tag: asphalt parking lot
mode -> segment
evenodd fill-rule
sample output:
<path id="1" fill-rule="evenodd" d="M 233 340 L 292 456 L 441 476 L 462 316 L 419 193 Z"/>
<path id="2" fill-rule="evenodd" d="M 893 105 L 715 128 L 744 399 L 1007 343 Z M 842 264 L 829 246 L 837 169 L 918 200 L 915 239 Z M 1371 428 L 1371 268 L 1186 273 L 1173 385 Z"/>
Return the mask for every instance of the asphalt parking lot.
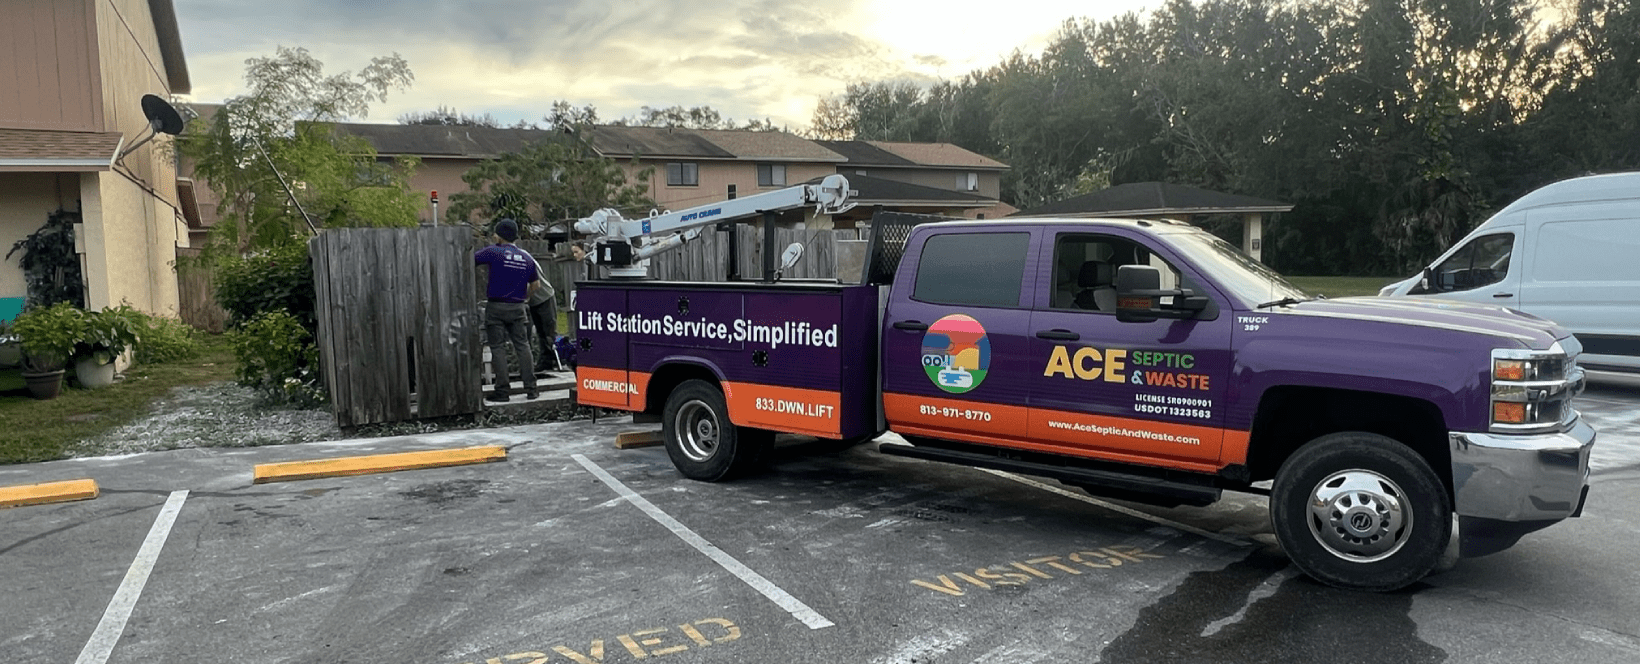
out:
<path id="1" fill-rule="evenodd" d="M 1596 384 L 1578 404 L 1599 430 L 1592 495 L 1584 516 L 1529 536 L 1508 552 L 1469 561 L 1403 592 L 1379 595 L 1334 591 L 1295 573 L 1270 537 L 1263 498 L 1234 495 L 1209 508 L 1164 509 L 1096 500 L 1052 482 L 881 455 L 869 444 L 840 452 L 794 439 L 782 445 L 766 472 L 733 483 L 707 484 L 680 479 L 659 447 L 619 451 L 610 444 L 618 431 L 646 428 L 615 420 L 250 449 L 189 450 L 0 468 L 0 485 L 92 477 L 104 488 L 98 500 L 0 510 L 0 659 L 10 662 L 421 662 L 455 664 L 640 661 L 687 662 L 1631 662 L 1640 660 L 1640 518 L 1628 507 L 1640 494 L 1640 385 Z M 477 445 L 508 446 L 507 462 L 386 474 L 252 485 L 255 463 Z"/>

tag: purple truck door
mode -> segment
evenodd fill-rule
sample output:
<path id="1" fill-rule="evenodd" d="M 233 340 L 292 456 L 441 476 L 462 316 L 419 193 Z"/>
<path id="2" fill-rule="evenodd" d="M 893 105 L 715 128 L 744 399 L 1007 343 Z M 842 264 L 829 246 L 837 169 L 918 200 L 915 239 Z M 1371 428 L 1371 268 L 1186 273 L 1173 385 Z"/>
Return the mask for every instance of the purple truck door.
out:
<path id="1" fill-rule="evenodd" d="M 1221 449 L 1230 363 L 1231 316 L 1220 295 L 1202 284 L 1175 256 L 1141 234 L 1115 228 L 1083 230 L 1068 226 L 1048 229 L 1042 240 L 1030 340 L 1033 371 L 1028 434 L 1032 440 L 1065 453 L 1201 471 L 1215 468 Z M 1155 265 L 1162 273 L 1163 289 L 1185 286 L 1217 300 L 1221 310 L 1215 320 L 1162 320 L 1129 324 L 1116 320 L 1114 278 L 1118 265 Z"/>
<path id="2" fill-rule="evenodd" d="M 915 233 L 905 255 L 883 323 L 881 364 L 885 416 L 892 428 L 902 433 L 986 443 L 1006 441 L 1023 442 L 1027 395 L 1031 385 L 1030 348 L 1026 334 L 1030 314 L 1028 306 L 1034 271 L 1036 226 L 943 231 L 921 242 Z"/>

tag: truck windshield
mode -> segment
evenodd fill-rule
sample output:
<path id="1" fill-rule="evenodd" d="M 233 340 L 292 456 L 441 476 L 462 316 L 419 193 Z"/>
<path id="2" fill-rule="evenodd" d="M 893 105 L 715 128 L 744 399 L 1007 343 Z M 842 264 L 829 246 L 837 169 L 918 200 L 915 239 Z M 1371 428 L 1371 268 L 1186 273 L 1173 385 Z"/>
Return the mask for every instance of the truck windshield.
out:
<path id="1" fill-rule="evenodd" d="M 1298 300 L 1312 299 L 1300 289 L 1286 281 L 1280 274 L 1248 256 L 1227 242 L 1204 231 L 1168 234 L 1166 238 L 1203 269 L 1207 276 L 1238 299 L 1250 306 L 1258 303 L 1292 298 Z"/>

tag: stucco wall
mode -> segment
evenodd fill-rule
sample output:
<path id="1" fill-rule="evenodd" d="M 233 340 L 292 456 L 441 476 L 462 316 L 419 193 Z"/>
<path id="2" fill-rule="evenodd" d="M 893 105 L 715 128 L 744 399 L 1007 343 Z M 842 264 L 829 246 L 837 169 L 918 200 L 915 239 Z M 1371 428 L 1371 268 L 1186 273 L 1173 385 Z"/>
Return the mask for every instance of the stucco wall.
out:
<path id="1" fill-rule="evenodd" d="M 728 184 L 736 184 L 738 198 L 784 188 L 780 186 L 760 187 L 757 182 L 757 161 L 692 161 L 684 159 L 669 160 L 645 161 L 635 167 L 623 160 L 622 165 L 630 180 L 642 168 L 653 167 L 654 171 L 649 180 L 649 195 L 664 209 L 679 210 L 723 200 L 727 197 Z M 837 172 L 835 163 L 785 163 L 787 170 L 785 187 L 792 186 Z M 673 161 L 698 164 L 698 184 L 694 186 L 671 186 L 666 184 L 666 164 Z M 762 163 L 783 163 L 777 161 Z"/>
<path id="2" fill-rule="evenodd" d="M 110 173 L 87 173 L 81 179 L 83 230 L 80 243 L 83 251 L 87 285 L 87 307 L 95 309 L 127 303 L 136 308 L 155 314 L 177 316 L 178 290 L 173 266 L 179 231 L 174 208 L 148 194 L 143 187 L 121 175 Z"/>

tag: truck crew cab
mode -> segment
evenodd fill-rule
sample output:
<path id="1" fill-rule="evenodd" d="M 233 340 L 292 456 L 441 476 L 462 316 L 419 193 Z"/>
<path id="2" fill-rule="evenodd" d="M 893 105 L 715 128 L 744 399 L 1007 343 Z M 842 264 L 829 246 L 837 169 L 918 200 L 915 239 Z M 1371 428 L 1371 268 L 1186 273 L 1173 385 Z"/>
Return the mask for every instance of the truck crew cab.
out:
<path id="1" fill-rule="evenodd" d="M 587 281 L 578 283 L 579 403 L 660 415 L 669 456 L 684 476 L 705 481 L 725 480 L 752 467 L 778 431 L 856 442 L 892 429 L 910 444 L 881 444 L 883 453 L 1047 476 L 1104 496 L 1169 505 L 1213 503 L 1226 490 L 1268 494 L 1274 534 L 1296 565 L 1319 581 L 1347 588 L 1389 590 L 1412 584 L 1436 567 L 1457 524 L 1462 556 L 1502 551 L 1524 534 L 1581 513 L 1595 432 L 1570 405 L 1584 385 L 1577 340 L 1555 324 L 1512 310 L 1459 303 L 1383 298 L 1310 299 L 1267 268 L 1199 228 L 1162 221 L 1084 219 L 922 223 L 878 214 L 866 283 Z"/>

